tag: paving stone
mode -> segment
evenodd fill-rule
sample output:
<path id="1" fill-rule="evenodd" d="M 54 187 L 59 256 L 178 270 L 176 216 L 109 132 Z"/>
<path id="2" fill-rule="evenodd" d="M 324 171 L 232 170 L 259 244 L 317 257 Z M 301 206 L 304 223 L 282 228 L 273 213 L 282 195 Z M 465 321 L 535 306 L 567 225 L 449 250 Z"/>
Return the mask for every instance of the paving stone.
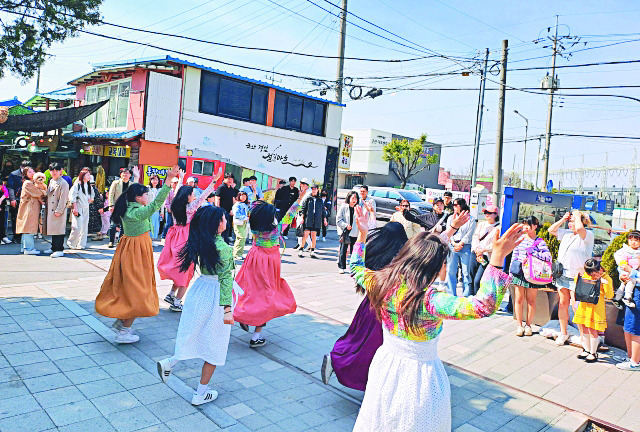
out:
<path id="1" fill-rule="evenodd" d="M 45 411 L 39 410 L 0 420 L 0 432 L 39 432 L 55 428 L 55 426 Z"/>
<path id="2" fill-rule="evenodd" d="M 74 386 L 71 386 L 37 393 L 33 395 L 40 405 L 44 408 L 49 408 L 73 402 L 84 400 L 85 396 Z"/>
<path id="3" fill-rule="evenodd" d="M 115 380 L 111 378 L 99 380 L 77 385 L 77 387 L 87 398 L 92 399 L 109 394 L 125 391 L 125 388 Z"/>
<path id="4" fill-rule="evenodd" d="M 115 363 L 102 366 L 102 367 L 111 377 L 115 377 L 137 373 L 145 371 L 140 367 L 141 366 L 130 360 L 125 362 Z"/>
<path id="5" fill-rule="evenodd" d="M 85 354 L 90 355 L 111 352 L 116 351 L 116 349 L 111 343 L 102 341 L 104 342 L 96 342 L 82 345 L 79 347 Z"/>
<path id="6" fill-rule="evenodd" d="M 147 408 L 159 419 L 164 422 L 179 418 L 198 412 L 196 408 L 180 396 L 165 400 L 152 404 L 146 405 Z"/>
<path id="7" fill-rule="evenodd" d="M 101 417 L 100 413 L 89 400 L 84 400 L 82 401 L 74 402 L 59 406 L 52 407 L 45 410 L 57 427 L 68 425 L 97 417 Z"/>
<path id="8" fill-rule="evenodd" d="M 110 377 L 102 368 L 98 367 L 90 367 L 90 368 L 74 370 L 65 372 L 65 375 L 76 385 L 85 383 L 105 379 Z"/>
<path id="9" fill-rule="evenodd" d="M 31 394 L 27 395 L 19 396 L 11 398 L 3 398 L 0 407 L 0 419 L 11 417 L 33 411 L 36 411 L 41 409 L 39 404 Z"/>
<path id="10" fill-rule="evenodd" d="M 40 350 L 36 344 L 32 341 L 26 341 L 24 342 L 12 343 L 0 345 L 0 351 L 3 355 L 16 354 L 28 352 L 38 351 Z"/>
<path id="11" fill-rule="evenodd" d="M 189 415 L 185 417 L 179 418 L 166 422 L 166 425 L 174 432 L 192 432 L 213 431 L 220 430 L 220 428 L 208 418 L 201 413 L 197 412 Z"/>
<path id="12" fill-rule="evenodd" d="M 131 359 L 121 352 L 115 350 L 113 351 L 107 351 L 99 353 L 93 353 L 89 354 L 94 361 L 99 365 L 104 365 L 108 364 L 117 363 L 130 360 Z"/>
<path id="13" fill-rule="evenodd" d="M 236 381 L 246 388 L 250 388 L 258 386 L 264 383 L 263 382 L 263 381 L 253 376 L 247 376 L 249 377 L 245 377 L 237 379 Z"/>
<path id="14" fill-rule="evenodd" d="M 75 345 L 79 345 L 89 343 L 99 342 L 104 341 L 104 338 L 100 335 L 96 333 L 84 333 L 86 334 L 81 334 L 68 336 L 68 339 L 72 341 Z"/>
<path id="15" fill-rule="evenodd" d="M 49 359 L 54 360 L 64 359 L 74 357 L 82 356 L 85 354 L 75 346 L 65 346 L 67 347 L 62 347 L 47 349 L 43 351 Z"/>
<path id="16" fill-rule="evenodd" d="M 84 369 L 97 366 L 95 362 L 89 357 L 81 353 L 83 355 L 76 357 L 66 358 L 54 360 L 54 364 L 63 372 L 71 371 L 80 369 Z"/>
<path id="17" fill-rule="evenodd" d="M 0 347 L 7 344 L 11 344 L 19 342 L 27 342 L 31 340 L 25 332 L 13 332 L 15 333 L 0 334 Z"/>
<path id="18" fill-rule="evenodd" d="M 239 419 L 240 424 L 241 423 L 249 429 L 254 430 L 265 427 L 271 424 L 271 422 L 259 413 L 254 413 L 243 417 Z"/>
<path id="19" fill-rule="evenodd" d="M 238 403 L 222 409 L 228 414 L 235 419 L 239 419 L 248 415 L 254 414 L 256 412 L 243 403 Z"/>
<path id="20" fill-rule="evenodd" d="M 119 432 L 129 432 L 156 425 L 160 423 L 159 419 L 152 414 L 144 405 L 130 409 L 117 412 L 111 414 L 108 419 L 112 426 Z"/>
<path id="21" fill-rule="evenodd" d="M 3 399 L 8 398 L 6 399 L 30 394 L 29 390 L 26 387 L 21 380 L 17 379 L 12 381 L 4 382 L 0 383 L 0 394 Z"/>
<path id="22" fill-rule="evenodd" d="M 135 388 L 147 386 L 158 383 L 160 380 L 157 375 L 153 375 L 145 371 L 142 372 L 126 375 L 115 377 L 115 380 L 121 384 L 125 388 L 129 390 Z"/>
<path id="23" fill-rule="evenodd" d="M 107 418 L 111 413 L 134 408 L 141 405 L 139 401 L 129 392 L 125 391 L 111 394 L 91 399 L 91 401 L 96 408 Z M 167 407 L 172 412 L 172 408 Z"/>
<path id="24" fill-rule="evenodd" d="M 44 362 L 49 360 L 47 356 L 42 352 L 36 351 L 37 352 L 14 354 L 7 354 L 5 357 L 9 364 L 14 367 L 36 363 Z"/>
<path id="25" fill-rule="evenodd" d="M 72 382 L 62 373 L 58 373 L 49 375 L 33 378 L 22 380 L 31 393 L 35 393 L 65 387 L 71 386 Z"/>
<path id="26" fill-rule="evenodd" d="M 81 320 L 81 324 L 67 327 L 63 327 L 59 328 L 62 334 L 68 337 L 76 335 L 91 333 L 95 333 L 93 329 L 85 324 Z"/>
<path id="27" fill-rule="evenodd" d="M 159 383 L 148 386 L 136 388 L 131 390 L 131 392 L 139 401 L 145 405 L 155 403 L 164 400 L 174 398 L 177 394 L 172 390 L 164 383 Z"/>
<path id="28" fill-rule="evenodd" d="M 24 365 L 20 366 L 16 366 L 15 369 L 22 379 L 34 378 L 35 377 L 54 374 L 60 372 L 56 365 L 49 361 L 44 362 Z"/>
<path id="29" fill-rule="evenodd" d="M 115 430 L 107 420 L 103 417 L 96 417 L 91 419 L 82 421 L 58 428 L 58 432 L 115 432 Z"/>

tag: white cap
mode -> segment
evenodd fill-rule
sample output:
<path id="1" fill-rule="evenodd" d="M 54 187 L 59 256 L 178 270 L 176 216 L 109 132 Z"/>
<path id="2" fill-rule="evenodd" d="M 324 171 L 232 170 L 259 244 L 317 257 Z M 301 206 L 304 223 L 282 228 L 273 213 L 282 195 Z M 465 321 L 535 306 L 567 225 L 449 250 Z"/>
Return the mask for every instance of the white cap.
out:
<path id="1" fill-rule="evenodd" d="M 171 181 L 173 183 L 177 183 L 179 180 L 179 178 L 177 177 L 173 177 Z"/>
<path id="2" fill-rule="evenodd" d="M 187 183 L 192 182 L 196 182 L 196 178 L 194 177 L 190 177 L 187 179 Z"/>
<path id="3" fill-rule="evenodd" d="M 309 183 L 308 179 L 305 177 L 303 177 L 300 181 L 300 183 L 304 183 L 308 185 Z"/>

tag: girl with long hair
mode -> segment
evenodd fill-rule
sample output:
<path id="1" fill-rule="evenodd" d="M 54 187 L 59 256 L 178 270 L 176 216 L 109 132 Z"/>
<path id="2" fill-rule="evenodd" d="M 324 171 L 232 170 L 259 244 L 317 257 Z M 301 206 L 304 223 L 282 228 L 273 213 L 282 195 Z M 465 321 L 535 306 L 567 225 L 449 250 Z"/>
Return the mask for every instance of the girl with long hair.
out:
<path id="1" fill-rule="evenodd" d="M 187 241 L 189 233 L 189 223 L 198 209 L 204 202 L 210 193 L 214 191 L 217 180 L 222 176 L 222 168 L 212 177 L 209 186 L 197 197 L 193 186 L 180 186 L 171 203 L 171 213 L 173 217 L 174 224 L 167 233 L 164 246 L 157 263 L 157 268 L 162 280 L 172 280 L 174 284 L 164 300 L 170 305 L 170 310 L 176 312 L 182 312 L 182 299 L 194 274 L 194 266 L 182 270 L 179 255 Z"/>
<path id="2" fill-rule="evenodd" d="M 110 268 L 95 302 L 96 312 L 104 316 L 116 318 L 114 326 L 118 332 L 115 339 L 116 343 L 131 343 L 139 341 L 139 337 L 131 332 L 131 326 L 136 318 L 154 316 L 158 314 L 159 308 L 153 264 L 153 249 L 150 235 L 152 214 L 160 209 L 169 193 L 169 186 L 163 186 L 154 201 L 149 202 L 147 186 L 133 182 L 116 201 L 112 213 L 113 223 L 122 225 L 123 234 L 114 254 Z M 180 168 L 176 165 L 167 174 L 168 184 L 178 173 Z"/>
<path id="3" fill-rule="evenodd" d="M 502 271 L 503 260 L 519 242 L 522 232 L 521 225 L 514 225 L 501 237 L 495 236 L 490 264 L 483 277 L 481 289 L 476 296 L 460 297 L 436 290 L 432 285 L 436 278 L 442 279 L 447 270 L 447 258 L 449 254 L 449 238 L 470 219 L 466 210 L 453 216 L 446 231 L 440 236 L 423 232 L 410 239 L 388 265 L 379 271 L 371 271 L 365 268 L 365 245 L 368 221 L 362 209 L 357 208 L 358 237 L 350 263 L 351 276 L 367 290 L 372 308 L 383 325 L 383 343 L 372 360 L 364 399 L 354 428 L 355 432 L 410 430 L 428 430 L 432 432 L 450 432 L 451 428 L 450 386 L 446 372 L 437 354 L 437 343 L 444 319 L 474 319 L 489 316 L 497 311 L 511 278 Z"/>
<path id="4" fill-rule="evenodd" d="M 252 203 L 249 218 L 250 229 L 253 235 L 253 244 L 241 268 L 236 277 L 236 281 L 245 293 L 239 297 L 238 302 L 234 310 L 234 318 L 245 331 L 249 331 L 249 325 L 255 326 L 255 330 L 250 341 L 249 346 L 253 348 L 263 346 L 267 341 L 261 337 L 261 328 L 272 319 L 295 312 L 297 305 L 288 283 L 280 276 L 281 266 L 281 257 L 279 249 L 279 243 L 283 230 L 293 220 L 301 202 L 306 196 L 300 195 L 298 199 L 288 210 L 284 217 L 278 222 L 276 218 L 276 208 L 272 205 L 260 200 Z"/>
<path id="5" fill-rule="evenodd" d="M 323 382 L 327 384 L 334 371 L 338 380 L 344 386 L 365 392 L 370 365 L 377 349 L 383 344 L 383 335 L 382 326 L 371 307 L 369 299 L 366 294 L 358 309 L 348 330 L 335 344 L 331 353 L 324 356 L 321 372 Z M 365 268 L 374 271 L 380 270 L 389 264 L 408 240 L 405 228 L 399 222 L 391 222 L 381 227 L 372 230 L 367 234 Z M 361 294 L 365 294 L 364 288 L 356 283 L 356 291 Z"/>
<path id="6" fill-rule="evenodd" d="M 160 181 L 158 175 L 152 174 L 149 180 L 149 196 L 150 200 L 154 200 L 158 194 L 160 189 Z M 152 225 L 151 236 L 152 240 L 157 239 L 159 233 L 160 219 L 161 212 L 159 210 L 153 214 L 151 219 Z"/>
<path id="7" fill-rule="evenodd" d="M 165 383 L 178 361 L 198 358 L 204 361 L 200 382 L 192 398 L 192 405 L 199 405 L 216 400 L 218 392 L 207 387 L 216 367 L 225 364 L 233 318 L 233 283 L 234 261 L 231 247 L 224 241 L 220 234 L 226 229 L 225 211 L 217 206 L 205 206 L 197 210 L 189 226 L 188 240 L 179 254 L 181 270 L 186 271 L 194 266 L 199 268 L 201 275 L 192 286 L 186 298 L 177 333 L 174 355 L 156 363 L 161 380 Z"/>
<path id="8" fill-rule="evenodd" d="M 90 215 L 90 205 L 94 200 L 95 196 L 94 189 L 90 184 L 91 175 L 88 168 L 83 168 L 71 189 L 69 198 L 72 205 L 72 220 L 71 231 L 67 241 L 67 244 L 70 249 L 83 249 L 86 247 Z"/>

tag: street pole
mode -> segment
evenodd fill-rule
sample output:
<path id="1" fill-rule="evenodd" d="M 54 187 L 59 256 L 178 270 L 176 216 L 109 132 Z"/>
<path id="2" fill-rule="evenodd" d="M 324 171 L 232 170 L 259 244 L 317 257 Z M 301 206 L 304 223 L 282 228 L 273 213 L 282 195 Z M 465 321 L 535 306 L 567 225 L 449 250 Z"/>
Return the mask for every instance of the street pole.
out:
<path id="1" fill-rule="evenodd" d="M 520 188 L 524 190 L 524 180 L 525 172 L 526 154 L 527 143 L 528 133 L 528 119 L 516 110 L 514 110 L 514 112 L 525 120 L 525 136 L 524 143 L 523 158 L 520 183 Z"/>
<path id="2" fill-rule="evenodd" d="M 553 96 L 555 88 L 555 74 L 558 34 L 558 16 L 556 16 L 556 21 L 555 36 L 553 40 L 553 49 L 551 75 L 551 86 L 550 90 L 548 112 L 546 134 L 546 138 L 544 158 L 544 163 L 543 186 L 545 188 L 548 180 L 549 162 L 550 143 L 551 135 L 552 115 L 553 101 Z"/>
<path id="3" fill-rule="evenodd" d="M 342 103 L 343 81 L 344 62 L 345 48 L 346 32 L 347 16 L 347 0 L 342 0 L 342 7 L 340 12 L 341 28 L 340 35 L 339 52 L 339 56 L 337 69 L 336 90 L 336 102 Z"/>
<path id="4" fill-rule="evenodd" d="M 539 182 L 540 163 L 541 149 L 541 145 L 542 137 L 540 136 L 538 137 L 539 143 L 537 160 L 536 173 L 535 181 L 534 190 L 539 190 L 538 182 Z"/>
<path id="5" fill-rule="evenodd" d="M 502 186 L 502 159 L 504 123 L 504 114 L 506 91 L 507 58 L 508 46 L 508 40 L 502 40 L 502 47 L 501 65 L 500 76 L 500 88 L 498 110 L 498 118 L 494 166 L 493 189 L 493 205 L 499 206 L 501 204 Z"/>
<path id="6" fill-rule="evenodd" d="M 490 54 L 488 47 L 485 52 L 484 68 L 481 72 L 481 82 L 479 96 L 477 116 L 475 140 L 474 145 L 474 153 L 472 169 L 472 173 L 471 186 L 472 188 L 476 186 L 478 171 L 478 162 L 480 147 L 479 149 L 482 130 L 482 121 L 484 109 L 484 99 L 486 83 L 486 77 L 489 52 Z"/>

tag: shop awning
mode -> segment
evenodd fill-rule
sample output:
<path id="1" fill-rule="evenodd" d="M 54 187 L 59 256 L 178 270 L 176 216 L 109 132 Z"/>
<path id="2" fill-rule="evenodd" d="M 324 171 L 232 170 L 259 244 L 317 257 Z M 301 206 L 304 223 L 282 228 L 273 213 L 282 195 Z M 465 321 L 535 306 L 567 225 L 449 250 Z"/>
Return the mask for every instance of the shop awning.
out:
<path id="1" fill-rule="evenodd" d="M 0 123 L 0 130 L 31 132 L 45 132 L 63 128 L 92 114 L 108 102 L 107 100 L 96 103 L 77 107 L 72 107 L 46 111 L 42 111 L 29 114 L 17 115 L 10 115 L 5 123 Z"/>
<path id="2" fill-rule="evenodd" d="M 65 151 L 57 151 L 49 153 L 49 158 L 62 159 L 74 158 L 78 157 L 79 153 L 77 151 L 73 150 L 69 150 Z"/>
<path id="3" fill-rule="evenodd" d="M 144 134 L 144 128 L 139 130 L 130 130 L 118 132 L 103 131 L 89 132 L 75 132 L 66 134 L 62 137 L 69 139 L 130 139 L 138 136 Z"/>
<path id="4" fill-rule="evenodd" d="M 49 147 L 29 146 L 22 148 L 15 148 L 7 149 L 8 154 L 9 153 L 16 153 L 20 154 L 27 153 L 41 153 L 49 151 Z"/>

